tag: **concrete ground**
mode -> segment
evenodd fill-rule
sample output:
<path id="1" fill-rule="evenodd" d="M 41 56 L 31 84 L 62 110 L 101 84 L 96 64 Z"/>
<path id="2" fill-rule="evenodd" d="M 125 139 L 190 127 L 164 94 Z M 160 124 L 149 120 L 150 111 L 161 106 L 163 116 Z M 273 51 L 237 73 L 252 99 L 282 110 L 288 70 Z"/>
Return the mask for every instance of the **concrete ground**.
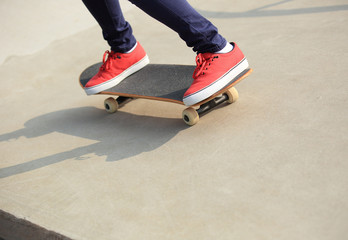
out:
<path id="1" fill-rule="evenodd" d="M 88 66 L 100 60 L 107 47 L 94 20 L 80 1 L 4 0 L 0 3 L 1 25 L 0 75 L 1 79 L 0 126 L 0 209 L 18 218 L 73 239 L 113 239 L 193 239 L 225 239 L 340 240 L 347 239 L 348 217 L 348 83 L 347 79 L 348 53 L 348 0 L 283 0 L 236 1 L 224 0 L 206 1 L 190 0 L 191 4 L 214 23 L 228 40 L 236 41 L 247 56 L 254 73 L 238 85 L 240 99 L 235 104 L 220 108 L 207 115 L 194 127 L 188 127 L 180 120 L 183 106 L 146 100 L 133 101 L 111 116 L 103 110 L 104 96 L 86 96 L 78 83 L 79 74 Z M 132 24 L 136 36 L 147 51 L 152 63 L 194 64 L 194 54 L 174 33 L 127 2 L 123 1 L 126 18 Z M 0 237 L 13 240 L 19 232 L 2 230 Z"/>

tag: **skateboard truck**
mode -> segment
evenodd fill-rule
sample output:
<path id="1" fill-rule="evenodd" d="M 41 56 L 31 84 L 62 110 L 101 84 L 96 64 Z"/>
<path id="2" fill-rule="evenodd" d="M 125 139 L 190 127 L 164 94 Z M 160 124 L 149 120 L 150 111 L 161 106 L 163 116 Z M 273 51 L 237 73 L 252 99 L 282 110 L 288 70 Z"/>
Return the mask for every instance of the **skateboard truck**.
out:
<path id="1" fill-rule="evenodd" d="M 198 104 L 194 106 L 198 106 L 198 109 L 193 108 L 195 107 L 190 107 L 184 110 L 182 114 L 182 117 L 185 123 L 191 126 L 196 124 L 199 120 L 199 118 L 210 111 L 214 108 L 220 105 L 225 102 L 230 104 L 238 100 L 238 96 L 239 98 L 238 91 L 233 87 L 220 95 L 215 97 L 210 100 L 206 101 L 208 100 L 203 101 L 203 104 Z"/>
<path id="2" fill-rule="evenodd" d="M 105 99 L 104 104 L 105 110 L 109 113 L 113 113 L 117 111 L 119 107 L 123 106 L 124 105 L 130 101 L 134 99 L 135 98 L 129 97 L 120 96 L 116 98 L 116 99 L 112 97 Z"/>

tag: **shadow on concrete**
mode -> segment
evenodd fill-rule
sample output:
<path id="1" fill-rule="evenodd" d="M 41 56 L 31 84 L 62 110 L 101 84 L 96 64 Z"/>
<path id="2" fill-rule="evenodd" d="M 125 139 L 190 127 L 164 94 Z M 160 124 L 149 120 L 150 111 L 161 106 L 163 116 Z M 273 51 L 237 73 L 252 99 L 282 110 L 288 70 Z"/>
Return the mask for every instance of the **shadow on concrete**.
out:
<path id="1" fill-rule="evenodd" d="M 84 107 L 59 111 L 40 116 L 26 122 L 25 128 L 6 134 L 0 135 L 0 141 L 9 141 L 20 137 L 33 138 L 42 136 L 53 132 L 57 132 L 98 141 L 98 142 L 90 145 L 77 148 L 20 164 L 0 169 L 0 178 L 3 178 L 30 171 L 37 169 L 69 159 L 83 160 L 84 155 L 93 153 L 99 156 L 107 156 L 106 161 L 115 161 L 125 159 L 146 152 L 151 151 L 158 148 L 170 140 L 180 131 L 188 127 L 179 119 L 173 119 L 134 115 L 120 111 L 115 114 L 105 114 L 104 110 L 91 107 Z"/>
<path id="2" fill-rule="evenodd" d="M 308 14 L 328 12 L 343 11 L 348 11 L 348 4 L 344 5 L 329 6 L 321 7 L 298 8 L 294 9 L 282 9 L 266 10 L 269 8 L 286 3 L 293 0 L 284 0 L 279 2 L 278 2 L 248 11 L 244 12 L 226 12 L 214 11 L 198 10 L 202 15 L 208 18 L 244 18 L 265 17 L 284 16 L 291 15 Z"/>

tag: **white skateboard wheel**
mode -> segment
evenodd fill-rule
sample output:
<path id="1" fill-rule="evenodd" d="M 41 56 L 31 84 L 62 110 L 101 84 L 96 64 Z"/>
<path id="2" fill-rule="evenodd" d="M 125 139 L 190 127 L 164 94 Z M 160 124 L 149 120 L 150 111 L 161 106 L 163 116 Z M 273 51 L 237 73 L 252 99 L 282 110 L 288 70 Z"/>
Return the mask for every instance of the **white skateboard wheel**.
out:
<path id="1" fill-rule="evenodd" d="M 195 109 L 191 107 L 190 107 L 186 109 L 185 109 L 182 114 L 182 117 L 185 123 L 191 126 L 195 125 L 199 120 L 199 115 Z"/>
<path id="2" fill-rule="evenodd" d="M 112 97 L 108 97 L 110 98 L 105 99 L 104 104 L 105 110 L 109 113 L 113 113 L 117 111 L 118 109 L 118 102 Z"/>
<path id="3" fill-rule="evenodd" d="M 229 103 L 233 103 L 238 100 L 239 96 L 238 91 L 237 92 L 236 88 L 233 87 L 229 89 L 224 93 L 227 94 L 228 98 L 227 102 Z"/>

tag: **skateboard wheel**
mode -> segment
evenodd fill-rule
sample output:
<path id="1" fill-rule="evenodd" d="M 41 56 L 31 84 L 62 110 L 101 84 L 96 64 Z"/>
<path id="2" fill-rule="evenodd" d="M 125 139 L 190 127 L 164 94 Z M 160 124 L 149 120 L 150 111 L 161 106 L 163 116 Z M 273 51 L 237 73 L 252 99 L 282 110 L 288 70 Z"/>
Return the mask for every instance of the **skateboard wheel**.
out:
<path id="1" fill-rule="evenodd" d="M 113 113 L 117 111 L 118 109 L 118 102 L 112 97 L 108 97 L 110 98 L 105 99 L 104 104 L 105 110 L 109 113 Z"/>
<path id="2" fill-rule="evenodd" d="M 237 92 L 236 88 L 233 87 L 229 89 L 224 93 L 228 96 L 228 98 L 227 102 L 229 103 L 233 103 L 238 100 L 239 96 L 238 91 Z"/>
<path id="3" fill-rule="evenodd" d="M 185 109 L 182 114 L 183 119 L 185 123 L 191 126 L 195 125 L 199 120 L 199 115 L 195 109 L 191 107 L 186 109 Z"/>

